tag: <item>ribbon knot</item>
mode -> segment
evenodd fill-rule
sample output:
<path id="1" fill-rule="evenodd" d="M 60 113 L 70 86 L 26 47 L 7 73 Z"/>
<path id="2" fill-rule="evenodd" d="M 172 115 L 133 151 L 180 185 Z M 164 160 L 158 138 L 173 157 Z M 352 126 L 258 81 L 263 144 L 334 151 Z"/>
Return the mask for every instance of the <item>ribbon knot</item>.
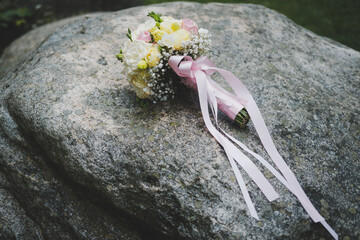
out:
<path id="1" fill-rule="evenodd" d="M 254 218 L 259 219 L 256 211 L 238 167 L 239 164 L 260 189 L 269 201 L 276 200 L 279 196 L 272 186 L 255 164 L 242 152 L 234 144 L 234 143 L 258 160 L 281 182 L 297 197 L 304 208 L 313 220 L 322 224 L 335 239 L 339 239 L 337 233 L 329 226 L 310 201 L 301 187 L 295 176 L 277 150 L 273 142 L 259 109 L 250 93 L 242 82 L 230 72 L 216 67 L 209 59 L 204 56 L 198 58 L 194 61 L 190 56 L 171 56 L 168 62 L 171 68 L 175 71 L 178 76 L 182 77 L 185 84 L 197 90 L 202 114 L 206 126 L 209 131 L 224 149 L 230 163 L 247 205 L 251 214 Z M 265 149 L 279 170 L 279 172 L 268 162 L 263 158 L 249 149 L 242 143 L 221 129 L 218 123 L 217 116 L 218 108 L 234 120 L 236 115 L 245 105 L 256 130 Z M 219 72 L 234 91 L 236 95 L 230 93 L 225 90 L 216 83 L 210 77 L 215 71 Z M 209 113 L 209 104 L 215 120 L 216 127 L 212 124 Z"/>
<path id="2" fill-rule="evenodd" d="M 195 80 L 195 76 L 194 72 L 199 71 L 203 71 L 206 75 L 211 76 L 216 70 L 210 68 L 214 68 L 215 66 L 207 57 L 203 56 L 198 58 L 194 61 L 190 56 L 172 56 L 169 60 L 169 64 L 173 70 L 177 73 L 178 76 L 193 79 Z"/>

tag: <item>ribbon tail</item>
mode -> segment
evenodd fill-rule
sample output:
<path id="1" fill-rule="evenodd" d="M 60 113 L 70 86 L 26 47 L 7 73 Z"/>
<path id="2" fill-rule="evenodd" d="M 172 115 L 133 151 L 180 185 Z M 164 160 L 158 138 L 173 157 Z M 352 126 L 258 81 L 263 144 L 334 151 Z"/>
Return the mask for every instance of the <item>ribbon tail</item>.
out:
<path id="1" fill-rule="evenodd" d="M 281 173 L 280 173 L 267 161 L 264 158 L 252 151 L 248 148 L 242 143 L 230 135 L 226 133 L 223 129 L 220 128 L 220 129 L 226 136 L 240 147 L 245 151 L 247 152 L 257 159 L 262 164 L 286 187 L 293 193 L 291 188 L 290 188 L 288 183 Z"/>
<path id="2" fill-rule="evenodd" d="M 272 172 L 272 173 L 279 181 L 283 183 L 285 187 L 286 187 L 293 193 L 294 193 L 292 189 L 289 187 L 288 183 L 284 177 L 273 167 L 263 158 L 259 155 L 255 153 L 249 149 L 243 144 L 239 141 L 234 138 L 230 135 L 226 133 L 223 129 L 220 128 L 223 133 L 230 139 L 234 142 L 244 150 L 252 155 L 262 163 L 268 170 Z M 338 235 L 325 220 L 321 221 L 320 222 L 327 230 L 333 237 L 333 238 L 337 240 L 338 239 Z"/>
<path id="3" fill-rule="evenodd" d="M 265 177 L 252 161 L 237 148 L 223 135 L 215 128 L 211 122 L 209 114 L 207 104 L 208 106 L 207 97 L 208 97 L 206 76 L 203 72 L 199 71 L 194 73 L 197 80 L 197 86 L 198 90 L 201 109 L 203 116 L 204 121 L 208 129 L 218 142 L 222 145 L 225 150 L 227 154 L 233 169 L 236 174 L 237 179 L 239 184 L 247 199 L 247 202 L 249 209 L 253 209 L 252 204 L 249 204 L 249 200 L 247 191 L 244 185 L 239 171 L 234 163 L 234 160 L 248 173 L 250 177 L 257 185 L 267 198 L 271 201 L 279 197 L 279 196 Z M 253 213 L 251 214 L 255 217 Z"/>
<path id="4" fill-rule="evenodd" d="M 264 147 L 273 161 L 285 178 L 289 184 L 289 187 L 294 191 L 292 191 L 298 199 L 315 223 L 316 222 L 323 221 L 324 219 L 316 209 L 310 201 L 301 187 L 294 174 L 287 165 L 286 163 L 278 152 L 275 146 L 269 133 L 259 109 L 250 93 L 240 80 L 236 77 L 230 72 L 223 69 L 215 68 L 227 81 L 231 86 L 237 95 L 240 96 L 248 101 L 246 107 L 247 110 L 251 118 L 257 132 Z"/>
<path id="5" fill-rule="evenodd" d="M 225 151 L 229 160 L 234 173 L 241 190 L 242 193 L 246 204 L 252 217 L 253 217 L 258 220 L 259 220 L 259 217 L 257 213 L 254 205 L 252 201 L 245 183 L 237 166 L 235 162 L 229 154 L 227 149 L 225 149 Z"/>
<path id="6" fill-rule="evenodd" d="M 222 140 L 221 135 L 212 124 L 210 118 L 208 110 L 207 91 L 207 87 L 205 74 L 198 73 L 197 79 L 197 86 L 199 97 L 200 106 L 202 114 L 205 124 L 210 132 L 221 145 L 223 146 L 231 165 L 234 172 L 244 198 L 251 215 L 252 216 L 257 219 L 259 219 L 254 206 L 253 202 L 252 202 L 244 181 L 239 170 L 236 165 L 227 147 L 222 144 Z"/>
<path id="7" fill-rule="evenodd" d="M 236 162 L 246 171 L 269 200 L 277 198 L 278 195 L 270 184 L 253 162 L 232 143 L 235 143 L 256 158 L 266 167 L 295 195 L 314 222 L 321 222 L 323 225 L 336 240 L 338 237 L 334 230 L 329 226 L 321 215 L 315 208 L 301 187 L 295 176 L 277 150 L 263 119 L 259 109 L 249 91 L 239 79 L 230 72 L 220 68 L 216 68 L 214 64 L 205 57 L 200 57 L 194 62 L 192 58 L 188 56 L 182 56 L 176 57 L 172 56 L 169 60 L 169 64 L 180 77 L 186 77 L 196 84 L 199 95 L 201 110 L 205 124 L 209 131 L 214 137 L 224 148 L 234 172 L 252 216 L 258 218 L 253 204 L 251 201 L 248 191 L 237 166 Z M 230 108 L 229 113 L 233 114 L 234 110 L 242 107 L 243 102 L 250 116 L 261 141 L 265 149 L 281 173 L 259 155 L 249 150 L 246 146 L 229 135 L 220 128 L 220 131 L 211 123 L 208 106 L 208 102 L 216 120 L 216 124 L 218 127 L 217 116 L 217 103 L 224 101 L 228 103 L 233 101 L 229 100 L 227 93 L 222 91 L 216 84 L 211 85 L 212 80 L 209 76 L 217 70 L 230 85 L 237 96 L 234 101 L 238 101 L 234 109 Z M 226 105 L 226 109 L 231 106 Z"/>
<path id="8" fill-rule="evenodd" d="M 206 80 L 207 88 L 207 92 L 209 104 L 211 108 L 212 112 L 213 115 L 217 126 L 218 126 L 218 101 L 217 101 L 215 93 L 210 83 L 211 79 L 210 76 L 206 75 L 207 81 Z"/>
<path id="9" fill-rule="evenodd" d="M 257 159 L 281 182 L 291 191 L 293 190 L 290 188 L 288 183 L 281 173 L 278 172 L 272 165 L 259 155 L 255 153 L 252 151 L 239 141 L 227 133 L 219 126 L 217 116 L 217 109 L 215 105 L 217 104 L 216 95 L 215 91 L 226 91 L 222 88 L 207 75 L 207 79 L 208 81 L 207 86 L 209 99 L 211 104 L 210 104 L 212 108 L 211 107 L 214 116 L 216 125 L 223 133 L 226 136 L 240 147 L 245 151 L 249 153 Z M 215 89 L 213 85 L 217 87 Z M 243 156 L 241 152 L 239 153 Z M 241 108 L 243 107 L 242 105 Z"/>
<path id="10" fill-rule="evenodd" d="M 325 220 L 319 222 L 327 229 L 327 230 L 333 237 L 334 239 L 338 240 L 338 235 Z"/>
<path id="11" fill-rule="evenodd" d="M 260 139 L 269 155 L 273 160 L 276 165 L 286 179 L 294 193 L 298 198 L 300 202 L 313 220 L 315 222 L 323 221 L 324 219 L 320 214 L 315 208 L 306 195 L 295 176 L 278 152 L 276 148 L 266 127 L 265 123 L 257 106 L 255 102 L 252 97 L 249 97 L 247 109 L 257 131 L 259 135 Z"/>
<path id="12" fill-rule="evenodd" d="M 268 130 L 265 124 L 265 122 L 255 101 L 248 90 L 237 77 L 235 77 L 232 73 L 222 69 L 216 68 L 210 68 L 218 71 L 231 86 L 237 95 L 247 100 L 246 108 L 251 118 L 256 130 L 265 149 L 280 171 L 288 182 L 289 188 L 298 199 L 306 211 L 310 216 L 314 222 L 321 222 L 322 224 L 335 239 L 339 238 L 334 230 L 328 225 L 324 219 L 316 209 L 311 202 L 303 190 L 295 176 L 277 150 Z"/>
<path id="13" fill-rule="evenodd" d="M 264 194 L 266 197 L 270 202 L 278 198 L 279 196 L 272 186 L 268 181 L 263 174 L 250 159 L 237 148 L 232 144 L 229 142 L 230 151 L 234 153 L 234 159 L 247 173 Z"/>

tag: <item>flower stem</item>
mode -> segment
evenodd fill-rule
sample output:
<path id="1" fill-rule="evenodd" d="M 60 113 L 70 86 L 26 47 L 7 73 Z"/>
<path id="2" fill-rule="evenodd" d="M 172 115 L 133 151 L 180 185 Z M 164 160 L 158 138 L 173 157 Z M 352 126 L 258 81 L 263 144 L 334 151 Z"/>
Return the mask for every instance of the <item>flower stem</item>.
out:
<path id="1" fill-rule="evenodd" d="M 245 127 L 248 122 L 250 118 L 250 117 L 246 109 L 244 108 L 236 115 L 235 119 L 235 123 L 242 128 Z"/>

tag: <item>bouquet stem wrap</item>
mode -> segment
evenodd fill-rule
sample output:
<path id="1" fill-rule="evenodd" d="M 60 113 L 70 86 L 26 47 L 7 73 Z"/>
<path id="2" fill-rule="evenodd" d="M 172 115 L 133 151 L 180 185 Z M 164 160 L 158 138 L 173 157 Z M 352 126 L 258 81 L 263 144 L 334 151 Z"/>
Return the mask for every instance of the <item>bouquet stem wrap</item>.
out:
<path id="1" fill-rule="evenodd" d="M 172 56 L 169 60 L 169 64 L 174 71 L 181 77 L 185 78 L 185 84 L 190 85 L 196 85 L 199 96 L 200 105 L 202 114 L 205 124 L 209 131 L 214 137 L 223 147 L 232 167 L 250 213 L 254 218 L 259 219 L 253 203 L 248 192 L 247 188 L 236 163 L 240 165 L 260 189 L 269 201 L 276 200 L 279 196 L 272 186 L 262 173 L 256 166 L 235 144 L 254 157 L 258 160 L 281 182 L 295 195 L 314 222 L 321 222 L 322 224 L 335 239 L 339 239 L 337 233 L 329 226 L 325 220 L 315 208 L 301 187 L 295 176 L 277 150 L 275 146 L 258 107 L 250 93 L 240 80 L 230 72 L 216 67 L 210 60 L 203 56 L 194 60 L 188 56 Z M 217 117 L 218 108 L 234 120 L 237 113 L 245 107 L 251 118 L 256 130 L 265 149 L 279 170 L 279 172 L 268 162 L 263 158 L 249 149 L 243 144 L 228 134 L 219 127 Z M 213 81 L 210 77 L 216 71 L 220 73 L 233 90 L 236 95 L 230 94 Z M 208 108 L 208 103 L 215 119 L 216 127 L 212 124 Z"/>
<path id="2" fill-rule="evenodd" d="M 217 105 L 218 109 L 228 116 L 230 119 L 235 121 L 239 117 L 243 119 L 236 123 L 242 127 L 245 126 L 249 119 L 248 114 L 244 106 L 246 104 L 246 100 L 225 90 L 221 86 L 211 79 L 209 77 L 208 92 L 212 93 L 215 97 L 217 101 Z M 182 77 L 182 82 L 188 87 L 197 90 L 197 83 L 195 77 L 189 78 L 191 77 Z M 198 62 L 206 60 L 204 58 L 198 58 Z M 182 74 L 180 69 L 176 74 Z M 174 65 L 170 61 L 170 66 Z M 210 61 L 209 64 L 213 64 Z"/>

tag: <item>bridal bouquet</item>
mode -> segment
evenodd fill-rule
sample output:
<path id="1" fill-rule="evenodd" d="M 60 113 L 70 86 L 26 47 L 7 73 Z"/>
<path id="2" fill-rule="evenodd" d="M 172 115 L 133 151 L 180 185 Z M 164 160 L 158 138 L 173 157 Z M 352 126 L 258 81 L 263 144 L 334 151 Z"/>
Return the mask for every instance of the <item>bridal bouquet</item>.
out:
<path id="1" fill-rule="evenodd" d="M 196 89 L 196 83 L 193 79 L 179 76 L 174 70 L 169 59 L 174 56 L 185 56 L 195 59 L 209 52 L 211 43 L 209 31 L 203 28 L 199 28 L 193 20 L 186 18 L 180 20 L 164 16 L 152 12 L 147 15 L 151 18 L 144 23 L 139 25 L 135 31 L 128 29 L 127 36 L 129 39 L 116 57 L 125 64 L 125 71 L 127 78 L 135 90 L 137 97 L 144 99 L 150 99 L 155 103 L 158 101 L 165 101 L 174 97 L 181 82 L 190 88 Z M 234 95 L 227 92 L 213 81 L 210 87 L 216 89 L 215 93 L 218 103 L 219 109 L 242 127 L 249 121 L 249 115 L 240 100 Z"/>
<path id="2" fill-rule="evenodd" d="M 321 222 L 336 240 L 338 235 L 326 222 L 310 201 L 301 187 L 295 176 L 277 150 L 273 142 L 259 109 L 250 93 L 240 80 L 230 72 L 215 66 L 205 55 L 209 51 L 211 42 L 209 31 L 198 27 L 194 21 L 188 18 L 176 19 L 151 12 L 147 15 L 151 18 L 141 25 L 134 31 L 128 30 L 126 35 L 129 39 L 116 57 L 124 63 L 126 76 L 139 98 L 152 100 L 155 104 L 158 101 L 165 101 L 174 97 L 177 92 L 177 86 L 181 83 L 198 92 L 200 107 L 206 127 L 212 135 L 224 149 L 250 212 L 251 216 L 259 220 L 259 218 L 244 181 L 239 170 L 240 165 L 263 193 L 270 202 L 278 198 L 278 194 L 264 175 L 248 156 L 243 153 L 239 148 L 251 155 L 263 165 L 296 196 L 312 219 L 316 222 Z M 220 128 L 217 119 L 218 109 L 223 112 L 240 126 L 244 126 L 248 121 L 250 117 L 264 147 L 278 169 L 274 168 L 270 163 Z M 219 73 L 231 87 L 235 94 L 228 92 L 210 78 L 215 72 Z M 212 122 L 209 111 L 209 106 L 215 121 L 215 126 Z"/>
<path id="3" fill-rule="evenodd" d="M 171 17 L 163 17 L 153 12 L 148 14 L 151 18 L 144 23 L 139 25 L 137 29 L 133 32 L 129 29 L 127 35 L 129 39 L 125 44 L 117 57 L 124 62 L 126 75 L 133 87 L 138 97 L 143 99 L 146 98 L 156 101 L 163 101 L 173 97 L 176 92 L 176 84 L 179 80 L 170 67 L 168 63 L 169 58 L 174 55 L 183 55 L 190 56 L 194 59 L 208 52 L 211 43 L 209 31 L 202 28 L 199 29 L 195 22 L 187 18 L 179 20 Z"/>

